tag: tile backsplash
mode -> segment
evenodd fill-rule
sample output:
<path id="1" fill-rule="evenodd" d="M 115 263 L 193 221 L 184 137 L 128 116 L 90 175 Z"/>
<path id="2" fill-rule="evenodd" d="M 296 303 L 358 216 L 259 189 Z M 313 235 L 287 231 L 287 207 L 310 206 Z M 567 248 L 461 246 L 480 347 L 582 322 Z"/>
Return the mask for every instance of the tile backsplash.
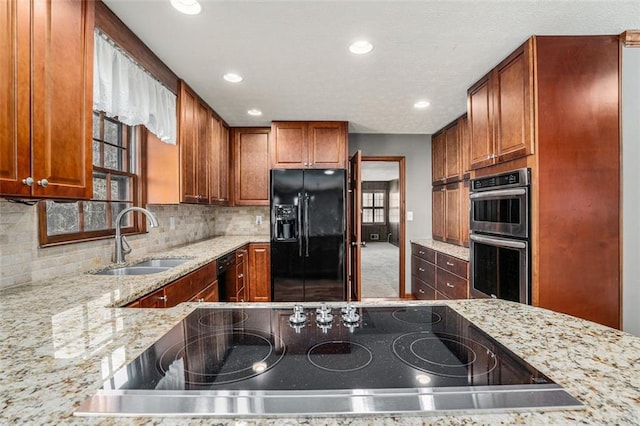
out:
<path id="1" fill-rule="evenodd" d="M 111 263 L 114 248 L 113 239 L 107 239 L 42 248 L 38 246 L 38 228 L 37 207 L 14 203 L 0 198 L 0 289 L 11 287 L 31 282 L 44 282 L 47 277 L 76 272 L 82 272 Z M 221 235 L 269 235 L 269 207 L 215 207 L 180 204 L 178 205 L 150 205 L 146 207 L 157 216 L 159 227 L 150 229 L 146 234 L 127 237 L 135 255 L 143 255 Z M 262 216 L 263 221 L 262 225 L 256 225 L 256 216 Z M 172 230 L 172 221 L 175 225 Z"/>

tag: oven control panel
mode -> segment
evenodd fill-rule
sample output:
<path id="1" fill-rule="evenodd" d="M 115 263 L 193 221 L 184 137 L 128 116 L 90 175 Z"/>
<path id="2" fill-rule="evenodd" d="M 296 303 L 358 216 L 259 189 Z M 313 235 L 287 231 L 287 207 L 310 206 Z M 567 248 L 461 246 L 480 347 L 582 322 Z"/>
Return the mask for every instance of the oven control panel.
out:
<path id="1" fill-rule="evenodd" d="M 471 191 L 477 191 L 515 187 L 528 186 L 530 182 L 530 168 L 524 168 L 509 172 L 490 176 L 473 179 L 471 183 Z"/>

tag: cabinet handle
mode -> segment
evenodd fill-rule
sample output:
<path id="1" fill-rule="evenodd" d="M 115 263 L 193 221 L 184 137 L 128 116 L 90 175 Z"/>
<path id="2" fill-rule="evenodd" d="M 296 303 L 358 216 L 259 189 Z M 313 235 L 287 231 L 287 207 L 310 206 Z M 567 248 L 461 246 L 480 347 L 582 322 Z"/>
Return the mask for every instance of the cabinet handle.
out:
<path id="1" fill-rule="evenodd" d="M 425 269 L 420 267 L 418 268 L 420 272 L 425 272 Z"/>
<path id="2" fill-rule="evenodd" d="M 418 289 L 419 293 L 424 294 L 425 293 L 423 289 L 419 289 L 419 291 Z"/>
<path id="3" fill-rule="evenodd" d="M 448 282 L 446 282 L 446 286 L 450 288 L 454 288 L 454 285 L 453 285 Z"/>
<path id="4" fill-rule="evenodd" d="M 452 263 L 448 261 L 446 261 L 446 265 L 450 266 L 454 266 L 454 263 Z"/>
<path id="5" fill-rule="evenodd" d="M 164 296 L 160 296 L 159 298 L 161 301 L 165 301 L 165 303 L 168 299 L 168 298 L 165 294 Z"/>
<path id="6" fill-rule="evenodd" d="M 206 300 L 204 298 L 200 298 L 198 299 L 197 300 L 198 303 L 202 303 Z"/>
<path id="7" fill-rule="evenodd" d="M 37 181 L 37 184 L 40 186 L 44 187 L 48 186 L 49 183 L 47 179 L 44 179 Z"/>
<path id="8" fill-rule="evenodd" d="M 426 253 L 423 251 L 419 251 L 419 254 L 423 255 Z"/>
<path id="9" fill-rule="evenodd" d="M 238 277 L 239 278 L 243 278 L 243 274 L 239 274 Z"/>
<path id="10" fill-rule="evenodd" d="M 33 185 L 34 181 L 35 180 L 31 177 L 28 177 L 24 179 L 23 178 L 22 183 L 30 187 Z"/>

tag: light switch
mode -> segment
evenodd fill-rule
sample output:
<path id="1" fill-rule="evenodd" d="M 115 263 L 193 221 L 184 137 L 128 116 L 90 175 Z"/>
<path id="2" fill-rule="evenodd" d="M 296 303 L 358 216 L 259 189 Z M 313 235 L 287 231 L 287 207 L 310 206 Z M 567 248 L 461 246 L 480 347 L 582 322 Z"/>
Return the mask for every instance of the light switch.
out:
<path id="1" fill-rule="evenodd" d="M 263 217 L 261 215 L 257 215 L 256 218 L 256 223 L 257 225 L 261 225 L 263 221 Z"/>
<path id="2" fill-rule="evenodd" d="M 411 211 L 407 211 L 407 221 L 413 221 L 413 212 Z"/>

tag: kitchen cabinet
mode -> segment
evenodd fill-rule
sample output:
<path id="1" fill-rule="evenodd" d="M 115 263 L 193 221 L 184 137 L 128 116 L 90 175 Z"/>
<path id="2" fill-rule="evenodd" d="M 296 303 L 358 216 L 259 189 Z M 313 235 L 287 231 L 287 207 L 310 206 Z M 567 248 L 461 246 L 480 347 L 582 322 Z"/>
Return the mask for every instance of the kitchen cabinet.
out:
<path id="1" fill-rule="evenodd" d="M 530 39 L 470 88 L 467 95 L 470 145 L 470 165 L 473 170 L 529 155 L 534 152 L 534 120 L 533 39 Z"/>
<path id="2" fill-rule="evenodd" d="M 456 182 L 445 185 L 440 185 L 432 187 L 432 235 L 433 239 L 457 245 L 463 245 L 463 238 L 468 241 L 468 194 L 468 181 Z M 466 237 L 462 236 L 466 233 Z"/>
<path id="3" fill-rule="evenodd" d="M 465 299 L 469 297 L 468 262 L 426 247 L 412 243 L 412 291 L 417 299 L 427 300 Z"/>
<path id="4" fill-rule="evenodd" d="M 271 301 L 271 283 L 270 260 L 270 243 L 251 243 L 249 246 L 248 256 L 249 286 L 249 301 L 254 302 L 267 302 Z"/>
<path id="5" fill-rule="evenodd" d="M 0 102 L 3 116 L 0 127 L 0 195 L 4 196 L 88 199 L 92 197 L 92 116 L 94 3 L 69 0 L 49 1 L 2 1 L 0 17 L 0 27 L 5 28 L 0 35 L 0 49 L 3 53 L 0 59 Z"/>
<path id="6" fill-rule="evenodd" d="M 440 131 L 432 136 L 432 179 L 433 185 L 437 185 L 444 184 L 446 178 L 445 174 L 446 152 L 446 135 L 444 131 Z"/>
<path id="7" fill-rule="evenodd" d="M 240 206 L 269 206 L 269 173 L 270 169 L 269 156 L 269 140 L 270 128 L 233 128 L 231 133 L 233 165 L 233 205 Z"/>
<path id="8" fill-rule="evenodd" d="M 445 226 L 444 241 L 453 244 L 460 245 L 461 241 L 461 212 L 460 214 L 461 182 L 446 185 L 444 193 L 445 200 L 444 217 Z"/>
<path id="9" fill-rule="evenodd" d="M 442 185 L 432 187 L 432 236 L 434 240 L 445 241 L 446 211 L 446 187 Z"/>
<path id="10" fill-rule="evenodd" d="M 468 118 L 466 114 L 458 119 L 458 123 L 460 142 L 460 162 L 461 160 L 460 168 L 463 181 L 464 180 L 469 180 L 470 178 L 471 165 L 470 164 L 470 144 Z"/>
<path id="11" fill-rule="evenodd" d="M 125 307 L 136 308 L 165 308 L 172 307 L 184 302 L 191 301 L 217 301 L 218 297 L 217 280 L 217 273 L 216 262 L 213 261 L 156 290 L 129 304 Z"/>
<path id="12" fill-rule="evenodd" d="M 272 122 L 270 143 L 271 169 L 285 169 L 290 168 L 294 169 L 313 168 L 319 169 L 330 168 L 338 168 L 345 169 L 347 165 L 347 122 Z"/>
<path id="13" fill-rule="evenodd" d="M 178 99 L 178 136 L 180 149 L 181 203 L 226 205 L 228 201 L 229 148 L 229 130 L 219 117 L 212 110 L 184 81 L 180 81 Z"/>
<path id="14" fill-rule="evenodd" d="M 445 160 L 445 178 L 446 182 L 454 182 L 461 179 L 461 161 L 460 136 L 458 121 L 444 130 L 446 143 L 445 144 L 446 149 Z"/>
<path id="15" fill-rule="evenodd" d="M 461 182 L 460 187 L 460 217 L 459 221 L 460 233 L 460 245 L 465 247 L 469 247 L 469 241 L 470 209 L 470 202 L 469 198 L 470 190 L 470 180 L 467 179 Z"/>

